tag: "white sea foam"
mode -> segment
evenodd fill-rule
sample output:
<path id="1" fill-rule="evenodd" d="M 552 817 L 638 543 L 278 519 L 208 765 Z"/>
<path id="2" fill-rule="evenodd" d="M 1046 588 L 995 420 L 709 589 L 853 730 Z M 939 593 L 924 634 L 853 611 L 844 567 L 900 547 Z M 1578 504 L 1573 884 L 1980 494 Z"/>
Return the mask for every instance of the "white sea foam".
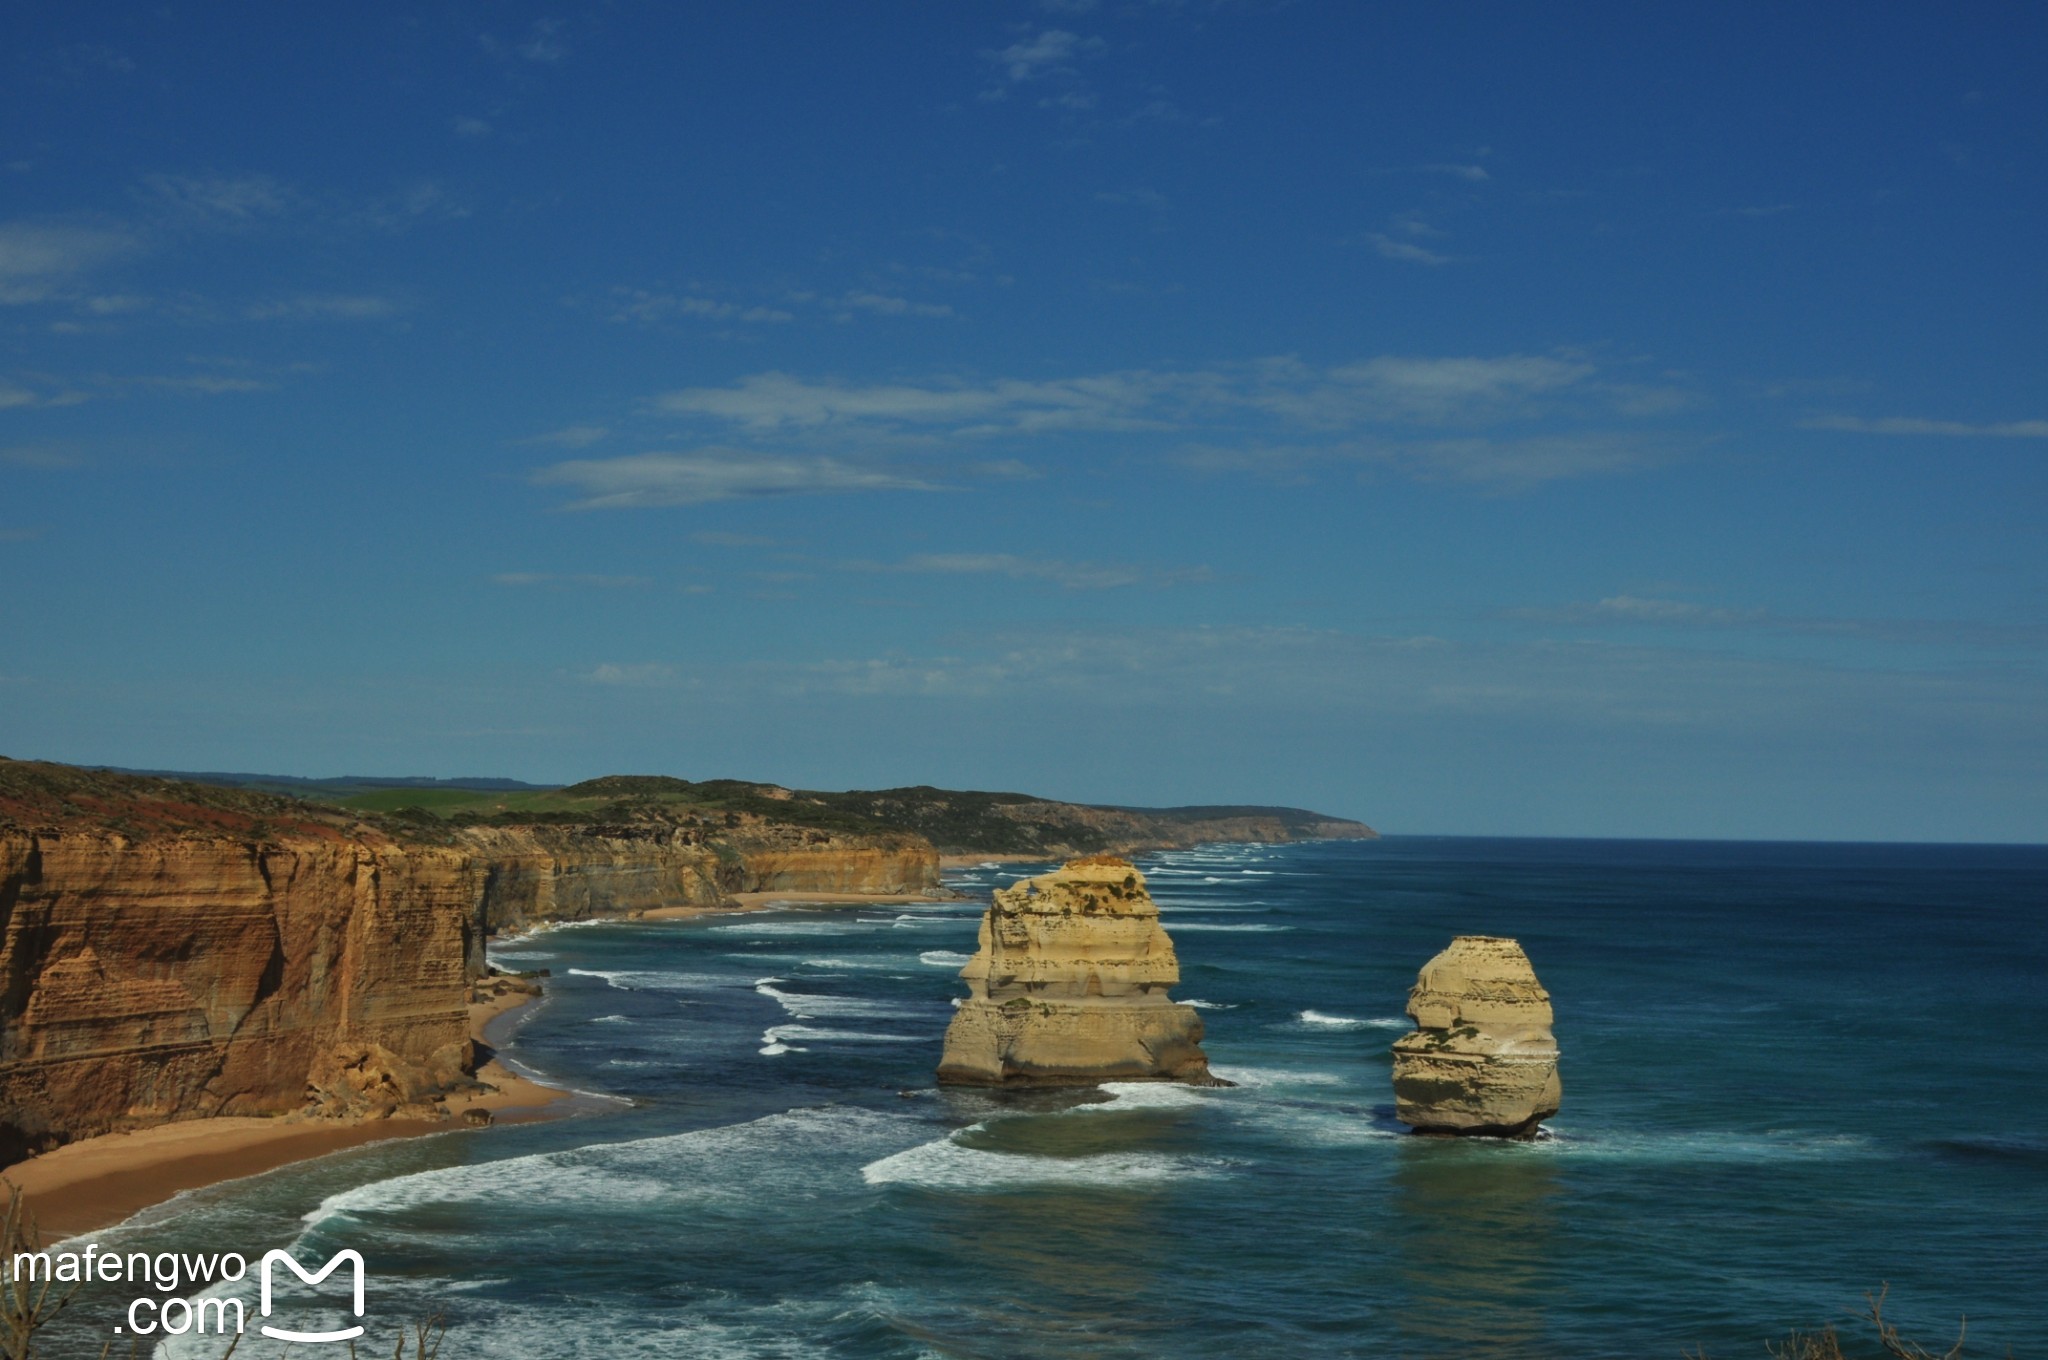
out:
<path id="1" fill-rule="evenodd" d="M 1830 1134 L 1784 1131 L 1754 1133 L 1708 1130 L 1678 1130 L 1643 1132 L 1577 1132 L 1567 1127 L 1545 1126 L 1550 1137 L 1515 1146 L 1553 1155 L 1588 1158 L 1686 1163 L 1697 1162 L 1735 1163 L 1867 1158 L 1886 1155 L 1878 1144 L 1866 1135 L 1848 1133 Z"/>
<path id="2" fill-rule="evenodd" d="M 780 978 L 763 978 L 755 983 L 755 991 L 778 1002 L 790 1016 L 800 1020 L 853 1017 L 905 1017 L 913 1013 L 883 1001 L 822 994 L 785 992 L 773 984 L 787 981 Z"/>
<path id="3" fill-rule="evenodd" d="M 1197 1009 L 1218 1010 L 1236 1009 L 1238 1003 L 1220 1003 L 1191 998 L 1178 1002 Z"/>
<path id="4" fill-rule="evenodd" d="M 970 956 L 952 951 L 942 950 L 923 951 L 919 956 L 919 962 L 930 966 L 956 969 L 965 966 L 970 960 Z"/>
<path id="5" fill-rule="evenodd" d="M 740 1124 L 424 1171 L 372 1183 L 331 1195 L 303 1217 L 308 1226 L 342 1214 L 356 1218 L 401 1213 L 432 1204 L 472 1204 L 484 1222 L 507 1211 L 566 1209 L 580 1216 L 659 1202 L 726 1200 L 742 1203 L 817 1175 L 817 1168 L 843 1157 L 868 1157 L 902 1141 L 920 1121 L 846 1106 L 793 1110 Z"/>
<path id="6" fill-rule="evenodd" d="M 810 918 L 780 921 L 751 921 L 708 927 L 709 931 L 716 933 L 772 937 L 791 937 L 837 935 L 852 933 L 864 924 L 874 924 L 863 920 L 835 916 L 830 918 Z"/>
<path id="7" fill-rule="evenodd" d="M 800 1024 L 784 1024 L 763 1031 L 760 1055 L 774 1056 L 793 1051 L 809 1051 L 805 1046 L 788 1042 L 792 1040 L 876 1043 L 915 1043 L 924 1041 L 923 1036 L 902 1035 L 826 1029 Z"/>
<path id="8" fill-rule="evenodd" d="M 862 1168 L 862 1178 L 871 1186 L 898 1184 L 930 1189 L 966 1191 L 1001 1190 L 1043 1184 L 1075 1184 L 1114 1188 L 1184 1181 L 1221 1175 L 1226 1165 L 1220 1161 L 1151 1153 L 1108 1153 L 1068 1158 L 989 1151 L 968 1147 L 949 1138 L 923 1144 L 872 1162 Z"/>
<path id="9" fill-rule="evenodd" d="M 644 970 L 608 970 L 571 968 L 566 970 L 569 975 L 600 978 L 615 989 L 629 991 L 690 991 L 729 987 L 736 985 L 735 979 L 719 974 L 685 973 Z"/>
<path id="10" fill-rule="evenodd" d="M 608 1024 L 628 1024 L 633 1023 L 630 1018 L 622 1014 L 609 1014 L 604 1016 L 594 1017 L 591 1023 Z"/>
<path id="11" fill-rule="evenodd" d="M 1139 1109 L 1191 1108 L 1205 1104 L 1208 1100 L 1205 1090 L 1176 1082 L 1156 1081 L 1152 1082 L 1105 1082 L 1098 1085 L 1098 1090 L 1113 1097 L 1110 1101 L 1077 1104 L 1062 1113 L 1070 1114 L 1105 1112 L 1124 1112 Z"/>
<path id="12" fill-rule="evenodd" d="M 1313 1010 L 1304 1010 L 1298 1013 L 1298 1021 L 1305 1025 L 1338 1030 L 1356 1030 L 1370 1028 L 1392 1030 L 1407 1030 L 1412 1028 L 1412 1022 L 1398 1017 L 1372 1018 L 1359 1018 L 1330 1014 Z"/>
<path id="13" fill-rule="evenodd" d="M 1198 922 L 1174 922 L 1170 927 L 1177 931 L 1248 932 L 1268 933 L 1290 931 L 1294 927 L 1283 925 Z"/>
<path id="14" fill-rule="evenodd" d="M 559 953 L 551 951 L 505 950 L 487 949 L 488 961 L 494 965 L 510 963 L 515 964 L 525 964 L 545 962 L 559 958 Z"/>
<path id="15" fill-rule="evenodd" d="M 1298 1086 L 1342 1086 L 1351 1084 L 1349 1079 L 1337 1073 L 1283 1069 L 1212 1066 L 1210 1071 L 1217 1076 L 1249 1091 L 1264 1088 Z"/>

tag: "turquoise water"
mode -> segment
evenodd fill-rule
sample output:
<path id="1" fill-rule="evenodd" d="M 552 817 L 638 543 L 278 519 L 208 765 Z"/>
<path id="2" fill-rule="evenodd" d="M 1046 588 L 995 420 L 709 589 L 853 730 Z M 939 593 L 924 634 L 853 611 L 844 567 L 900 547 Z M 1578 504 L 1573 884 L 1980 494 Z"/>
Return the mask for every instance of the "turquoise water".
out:
<path id="1" fill-rule="evenodd" d="M 551 992 L 506 1051 L 567 1085 L 632 1098 L 631 1111 L 376 1147 L 185 1198 L 102 1242 L 293 1248 L 308 1263 L 353 1246 L 369 1261 L 371 1328 L 439 1309 L 452 1323 L 446 1357 L 891 1357 L 1556 1356 L 1763 1356 L 1763 1340 L 1846 1316 L 1885 1281 L 1893 1319 L 1942 1341 L 1967 1313 L 1973 1354 L 2036 1353 L 2048 1319 L 2048 849 L 1392 839 L 1379 842 L 1212 848 L 1142 859 L 1184 965 L 1177 997 L 1203 1005 L 1212 1062 L 1234 1090 L 1115 1084 L 1094 1095 L 939 1092 L 929 1080 L 981 904 L 822 909 L 553 931 L 498 950 L 502 966 L 552 969 Z M 1413 1140 L 1392 1122 L 1388 1050 L 1418 965 L 1460 932 L 1517 936 L 1555 998 L 1566 1095 L 1551 1138 L 1528 1146 Z M 1013 865 L 959 876 L 974 894 L 1042 866 Z M 74 1308 L 99 1337 L 122 1290 Z"/>

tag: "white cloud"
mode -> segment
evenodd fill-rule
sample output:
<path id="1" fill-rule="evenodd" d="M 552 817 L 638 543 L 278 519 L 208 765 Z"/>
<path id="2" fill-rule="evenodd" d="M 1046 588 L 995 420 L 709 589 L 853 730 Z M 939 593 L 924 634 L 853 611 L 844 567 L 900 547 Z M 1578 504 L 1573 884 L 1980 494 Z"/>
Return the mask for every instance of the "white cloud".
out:
<path id="1" fill-rule="evenodd" d="M 491 578 L 493 583 L 507 587 L 571 586 L 607 589 L 631 589 L 644 588 L 653 584 L 649 577 L 630 575 L 609 575 L 584 573 L 506 572 L 494 574 Z"/>
<path id="2" fill-rule="evenodd" d="M 880 315 L 932 317 L 949 317 L 954 315 L 954 309 L 949 305 L 918 302 L 904 298 L 870 291 L 855 290 L 846 293 L 836 300 L 839 306 L 846 309 L 864 311 Z"/>
<path id="3" fill-rule="evenodd" d="M 1591 363 L 1547 356 L 1510 355 L 1490 357 L 1387 356 L 1321 368 L 1287 357 L 1183 371 L 1131 370 L 1051 380 L 934 380 L 866 385 L 808 380 L 781 371 L 753 374 L 728 387 L 693 387 L 659 394 L 652 405 L 662 413 L 715 419 L 753 432 L 925 428 L 963 438 L 1067 430 L 1133 431 L 1182 429 L 1197 418 L 1262 413 L 1289 423 L 1335 430 L 1385 423 L 1494 423 L 1543 415 L 1559 403 L 1617 411 L 1637 397 L 1599 381 Z"/>
<path id="4" fill-rule="evenodd" d="M 1074 62 L 1083 56 L 1099 56 L 1108 46 L 1099 38 L 1083 38 L 1069 30 L 1047 29 L 1037 35 L 986 55 L 1002 67 L 1011 83 L 1023 83 L 1058 71 L 1071 71 Z"/>
<path id="5" fill-rule="evenodd" d="M 299 204 L 299 196 L 289 186 L 267 175 L 254 175 L 234 177 L 161 174 L 146 175 L 142 182 L 154 208 L 187 225 L 221 228 L 241 228 L 289 214 Z"/>
<path id="6" fill-rule="evenodd" d="M 95 268 L 136 250 L 138 242 L 125 232 L 107 227 L 23 222 L 0 223 L 0 304 L 28 304 L 65 296 L 80 277 Z"/>
<path id="7" fill-rule="evenodd" d="M 453 130 L 457 136 L 467 138 L 480 138 L 488 136 L 492 130 L 491 124 L 486 119 L 470 116 L 462 116 L 453 120 Z"/>
<path id="8" fill-rule="evenodd" d="M 18 445 L 0 448 L 0 464 L 43 470 L 58 470 L 78 466 L 82 460 L 72 453 L 60 448 L 44 445 Z"/>
<path id="9" fill-rule="evenodd" d="M 529 444 L 549 444 L 573 448 L 583 448 L 602 441 L 611 433 L 608 427 L 592 425 L 572 425 L 561 429 L 529 437 L 521 442 Z"/>
<path id="10" fill-rule="evenodd" d="M 244 313 L 251 320 L 293 319 L 376 320 L 397 315 L 402 309 L 394 299 L 374 295 L 308 294 L 250 306 Z"/>
<path id="11" fill-rule="evenodd" d="M 1846 416 L 1827 416 L 1801 422 L 1803 428 L 1834 430 L 1896 436 L 1943 436 L 2021 438 L 2048 438 L 2048 420 L 2028 420 L 1994 423 L 1977 423 L 1911 418 L 1866 419 Z"/>
<path id="12" fill-rule="evenodd" d="M 538 470 L 531 479 L 539 485 L 569 485 L 584 494 L 567 508 L 582 510 L 688 505 L 727 500 L 810 494 L 890 490 L 932 491 L 941 488 L 923 479 L 826 457 L 777 456 L 723 448 L 706 448 L 687 453 L 655 452 L 609 459 L 568 461 Z"/>
<path id="13" fill-rule="evenodd" d="M 752 323 L 778 323 L 791 321 L 794 315 L 787 310 L 756 305 L 749 306 L 695 295 L 682 295 L 638 289 L 614 288 L 615 303 L 608 318 L 616 322 L 634 321 L 650 324 L 681 316 Z"/>
<path id="14" fill-rule="evenodd" d="M 195 375 L 149 376 L 128 380 L 141 385 L 164 389 L 194 392 L 208 395 L 237 394 L 275 390 L 276 384 L 256 379 L 208 374 Z"/>
<path id="15" fill-rule="evenodd" d="M 1170 209 L 1170 201 L 1157 190 L 1145 186 L 1126 190 L 1097 192 L 1094 197 L 1097 201 L 1108 204 L 1139 207 L 1156 212 L 1164 212 Z"/>
<path id="16" fill-rule="evenodd" d="M 1412 242 L 1396 240 L 1382 233 L 1370 233 L 1367 239 L 1381 256 L 1386 258 L 1428 265 L 1441 265 L 1455 262 L 1455 257 L 1427 249 Z"/>
<path id="17" fill-rule="evenodd" d="M 755 374 L 728 388 L 689 388 L 662 394 L 654 403 L 659 410 L 675 414 L 707 415 L 759 430 L 868 422 L 958 425 L 995 419 L 1017 429 L 1079 424 L 1099 428 L 1135 423 L 1135 411 L 1152 397 L 1141 375 L 1116 375 L 1051 382 L 1004 381 L 988 384 L 957 382 L 929 385 L 893 384 L 858 386 L 832 382 L 810 383 L 785 372 Z"/>
<path id="18" fill-rule="evenodd" d="M 1421 167 L 1426 171 L 1450 176 L 1472 182 L 1487 182 L 1491 177 L 1484 167 L 1476 164 L 1440 163 Z"/>
<path id="19" fill-rule="evenodd" d="M 645 663 L 629 664 L 603 663 L 578 677 L 588 682 L 602 685 L 639 687 L 663 685 L 674 682 L 679 674 L 676 666 L 662 663 Z"/>
<path id="20" fill-rule="evenodd" d="M 1604 431 L 1588 431 L 1574 434 L 1507 439 L 1483 437 L 1442 440 L 1349 440 L 1326 444 L 1190 445 L 1178 451 L 1174 460 L 1197 470 L 1295 475 L 1319 466 L 1351 464 L 1366 468 L 1380 468 L 1422 482 L 1454 482 L 1501 494 L 1525 491 L 1548 482 L 1623 473 L 1672 461 L 1676 453 L 1663 439 Z"/>
<path id="21" fill-rule="evenodd" d="M 1043 580 L 1070 590 L 1104 590 L 1143 585 L 1162 586 L 1206 580 L 1211 576 L 1207 567 L 1160 569 L 1128 564 L 1076 562 L 1045 559 L 1031 559 L 1009 554 L 919 554 L 893 564 L 850 564 L 852 569 L 934 575 L 998 575 L 1017 580 Z"/>

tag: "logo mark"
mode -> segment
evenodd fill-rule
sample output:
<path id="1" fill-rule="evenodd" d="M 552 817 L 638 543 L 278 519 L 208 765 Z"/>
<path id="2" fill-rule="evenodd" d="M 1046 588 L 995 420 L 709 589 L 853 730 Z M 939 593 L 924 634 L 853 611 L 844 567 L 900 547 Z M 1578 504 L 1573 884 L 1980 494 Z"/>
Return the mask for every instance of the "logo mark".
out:
<path id="1" fill-rule="evenodd" d="M 300 1265 L 292 1255 L 281 1249 L 273 1249 L 265 1254 L 260 1263 L 260 1314 L 267 1318 L 272 1313 L 272 1266 L 281 1261 L 306 1285 L 317 1285 L 345 1262 L 353 1267 L 353 1312 L 358 1319 L 364 1315 L 364 1262 L 360 1254 L 351 1248 L 340 1251 L 316 1272 L 310 1273 Z M 318 1343 L 347 1340 L 363 1335 L 365 1328 L 359 1323 L 352 1327 L 336 1331 L 312 1333 L 296 1332 L 263 1324 L 259 1330 L 266 1337 L 296 1343 Z"/>

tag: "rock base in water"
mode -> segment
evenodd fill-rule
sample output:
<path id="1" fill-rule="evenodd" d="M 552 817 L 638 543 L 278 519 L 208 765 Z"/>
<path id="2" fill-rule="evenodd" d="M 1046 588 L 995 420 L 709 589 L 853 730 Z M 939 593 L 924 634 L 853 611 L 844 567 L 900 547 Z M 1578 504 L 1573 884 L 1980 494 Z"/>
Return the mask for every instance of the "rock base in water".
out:
<path id="1" fill-rule="evenodd" d="M 1060 870 L 998 891 L 983 921 L 976 955 L 960 973 L 971 988 L 948 1029 L 938 1079 L 945 1084 L 996 1086 L 1074 1086 L 1114 1080 L 1168 1080 L 1221 1085 L 1210 1073 L 1200 1046 L 1204 1025 L 1195 1009 L 1171 1002 L 1166 989 L 1179 980 L 1176 955 L 1138 871 L 1127 861 L 1109 855 L 1071 861 Z"/>
<path id="2" fill-rule="evenodd" d="M 1406 1010 L 1418 1028 L 1393 1044 L 1397 1117 L 1419 1134 L 1533 1139 L 1542 1121 L 1560 1109 L 1561 1090 L 1550 1000 L 1517 941 L 1495 937 L 1462 936 L 1423 966 Z"/>

